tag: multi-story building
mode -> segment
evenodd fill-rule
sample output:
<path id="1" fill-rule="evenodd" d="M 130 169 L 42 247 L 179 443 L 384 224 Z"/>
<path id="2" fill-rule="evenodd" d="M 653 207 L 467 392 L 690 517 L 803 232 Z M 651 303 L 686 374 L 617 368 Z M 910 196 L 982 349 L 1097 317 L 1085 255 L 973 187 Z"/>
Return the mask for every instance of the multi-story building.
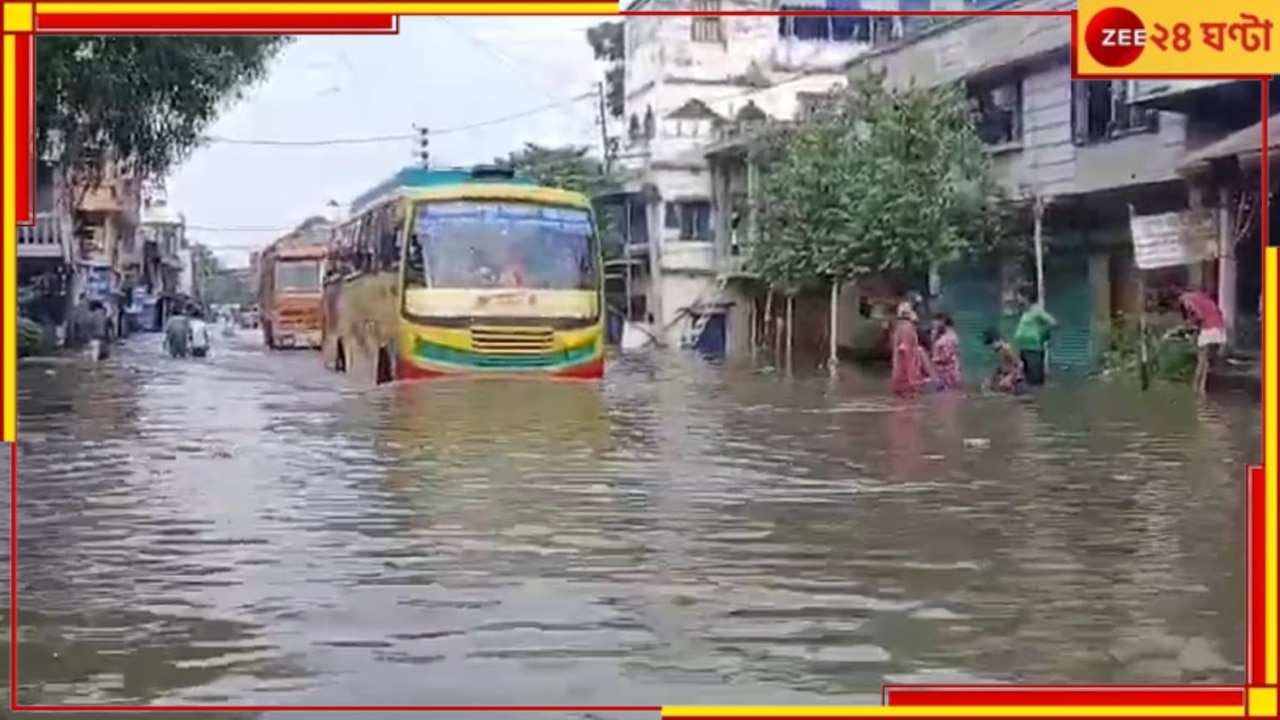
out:
<path id="1" fill-rule="evenodd" d="M 141 269 L 137 279 L 139 316 L 139 323 L 143 328 L 161 329 L 176 305 L 192 297 L 191 253 L 183 215 L 167 204 L 162 192 L 156 191 L 147 202 L 143 213 L 141 233 Z"/>
<path id="2" fill-rule="evenodd" d="M 1137 84 L 1135 104 L 1185 118 L 1186 150 L 1179 159 L 1178 171 L 1187 181 L 1191 197 L 1218 208 L 1221 218 L 1218 251 L 1199 268 L 1188 268 L 1204 287 L 1215 290 L 1235 347 L 1250 350 L 1261 349 L 1262 243 L 1259 207 L 1275 198 L 1276 182 L 1264 192 L 1261 186 L 1261 111 L 1262 85 L 1257 81 L 1223 80 L 1194 81 L 1148 81 Z M 1269 107 L 1275 108 L 1280 100 L 1280 86 L 1271 80 L 1267 84 Z M 1277 140 L 1272 137 L 1269 158 L 1273 179 L 1277 163 Z"/>
<path id="3" fill-rule="evenodd" d="M 75 294 L 75 268 L 76 250 L 71 215 L 63 210 L 53 167 L 41 161 L 36 169 L 35 223 L 31 226 L 18 228 L 16 253 L 17 261 L 17 295 L 19 315 L 40 322 L 53 337 L 63 334 Z"/>
<path id="4" fill-rule="evenodd" d="M 123 164 L 108 161 L 94 181 L 82 184 L 61 174 L 50 163 L 38 162 L 36 177 L 36 224 L 19 230 L 19 285 L 29 288 L 22 296 L 32 301 L 39 299 L 39 309 L 29 310 L 53 329 L 65 330 L 76 309 L 84 311 L 88 302 L 103 301 L 112 317 L 118 317 L 122 272 L 132 251 L 138 220 L 140 185 Z"/>
<path id="5" fill-rule="evenodd" d="M 1240 155 L 1231 145 L 1232 132 L 1248 134 L 1259 118 L 1258 82 L 1156 87 L 1141 81 L 1073 81 L 1069 58 L 1071 25 L 1067 17 L 978 16 L 937 23 L 915 36 L 860 54 L 847 65 L 850 75 L 881 71 L 892 86 L 963 83 L 979 115 L 977 128 L 988 145 L 1009 196 L 1042 209 L 1039 222 L 1047 249 L 1043 260 L 1044 300 L 1060 323 L 1049 348 L 1051 361 L 1062 368 L 1089 368 L 1101 344 L 1099 329 L 1108 326 L 1115 315 L 1136 313 L 1141 303 L 1131 230 L 1131 215 L 1177 214 L 1208 237 L 1180 236 L 1187 263 L 1144 273 L 1148 288 L 1171 282 L 1220 290 L 1224 306 L 1239 304 L 1214 279 L 1225 273 L 1235 285 L 1235 262 L 1218 264 L 1216 257 L 1233 255 L 1224 233 L 1230 211 L 1204 184 L 1186 181 L 1196 166 L 1217 168 L 1217 177 L 1239 177 L 1239 165 L 1220 161 Z M 991 258 L 989 262 L 964 262 L 942 269 L 940 302 L 951 310 L 975 360 L 989 357 L 977 343 L 981 327 L 1007 323 L 1015 289 L 1033 283 L 1025 258 Z M 728 142 L 712 147 L 713 185 L 726 188 L 716 209 L 722 216 L 737 216 L 733 199 L 746 196 L 744 144 Z M 718 256 L 730 259 L 733 237 L 745 229 L 722 221 L 716 227 Z M 1074 9 L 1071 0 L 1022 0 L 1009 6 L 1033 9 Z M 1025 228 L 1028 252 L 1034 228 Z M 1248 271 L 1260 277 L 1260 263 Z"/>
<path id="6" fill-rule="evenodd" d="M 119 315 L 119 291 L 127 285 L 130 265 L 137 253 L 136 232 L 139 224 L 142 188 L 141 180 L 131 172 L 127 163 L 109 160 L 104 165 L 98 176 L 83 188 L 73 191 L 75 210 L 75 225 L 79 243 L 79 268 L 83 281 L 82 294 L 86 300 L 106 303 L 113 318 Z"/>
<path id="7" fill-rule="evenodd" d="M 895 43 L 915 31 L 925 18 L 824 16 L 775 17 L 727 14 L 696 16 L 629 15 L 625 19 L 625 111 L 619 163 L 629 176 L 627 194 L 618 207 L 628 252 L 642 266 L 629 286 L 645 298 L 631 307 L 644 307 L 659 335 L 673 340 L 687 335 L 699 316 L 717 313 L 716 278 L 719 262 L 714 239 L 717 222 L 705 149 L 733 128 L 771 120 L 796 118 L 812 100 L 845 83 L 845 66 L 860 54 Z M 874 0 L 782 3 L 771 0 L 635 0 L 628 9 L 637 11 L 684 9 L 723 13 L 764 9 L 828 9 L 901 10 L 960 9 L 964 0 Z"/>

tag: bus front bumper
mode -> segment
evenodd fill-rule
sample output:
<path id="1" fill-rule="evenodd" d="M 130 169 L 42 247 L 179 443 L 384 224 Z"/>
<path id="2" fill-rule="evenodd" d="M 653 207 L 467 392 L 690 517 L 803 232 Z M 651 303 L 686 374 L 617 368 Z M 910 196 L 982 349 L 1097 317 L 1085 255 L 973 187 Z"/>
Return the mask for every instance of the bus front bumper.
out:
<path id="1" fill-rule="evenodd" d="M 273 339 L 278 347 L 285 348 L 307 348 L 316 349 L 322 346 L 322 335 L 320 330 L 297 330 L 285 328 L 277 330 Z"/>

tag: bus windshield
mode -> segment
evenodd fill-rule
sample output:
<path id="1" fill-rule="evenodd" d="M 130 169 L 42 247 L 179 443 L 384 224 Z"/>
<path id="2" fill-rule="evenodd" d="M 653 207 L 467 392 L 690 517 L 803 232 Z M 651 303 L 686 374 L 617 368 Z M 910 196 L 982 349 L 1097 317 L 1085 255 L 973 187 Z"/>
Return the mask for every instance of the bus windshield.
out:
<path id="1" fill-rule="evenodd" d="M 277 261 L 275 269 L 275 291 L 280 292 L 319 292 L 321 287 L 321 261 L 308 259 L 306 260 L 283 260 Z"/>
<path id="2" fill-rule="evenodd" d="M 562 290 L 592 290 L 598 283 L 595 236 L 589 212 L 585 209 L 543 205 L 524 202 L 478 200 L 429 203 L 419 206 L 416 227 L 430 288 L 516 288 Z"/>

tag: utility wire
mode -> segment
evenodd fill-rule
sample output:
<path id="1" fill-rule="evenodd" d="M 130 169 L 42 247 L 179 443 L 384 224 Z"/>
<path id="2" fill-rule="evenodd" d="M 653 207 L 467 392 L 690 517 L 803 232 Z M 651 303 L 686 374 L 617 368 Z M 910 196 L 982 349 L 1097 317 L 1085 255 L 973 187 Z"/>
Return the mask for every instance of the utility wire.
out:
<path id="1" fill-rule="evenodd" d="M 207 136 L 206 140 L 213 143 L 232 145 L 287 147 L 312 147 L 369 144 L 410 141 L 418 139 L 418 133 L 406 133 L 406 134 L 375 136 L 359 138 L 336 138 L 317 140 L 242 139 L 217 136 Z M 590 91 L 576 96 L 511 114 L 464 125 L 431 130 L 432 137 L 444 134 L 458 133 L 505 123 L 594 98 L 596 92 Z"/>
<path id="2" fill-rule="evenodd" d="M 296 228 L 296 225 L 292 228 L 267 226 L 209 226 L 186 224 L 185 229 L 199 232 L 222 233 L 244 233 L 267 232 L 289 232 Z"/>

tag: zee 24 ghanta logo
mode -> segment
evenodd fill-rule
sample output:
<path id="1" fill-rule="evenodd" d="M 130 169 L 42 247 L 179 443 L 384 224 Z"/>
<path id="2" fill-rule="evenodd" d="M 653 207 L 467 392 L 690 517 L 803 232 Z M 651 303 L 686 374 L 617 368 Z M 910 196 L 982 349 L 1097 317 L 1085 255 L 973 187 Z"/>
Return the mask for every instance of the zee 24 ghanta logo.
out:
<path id="1" fill-rule="evenodd" d="M 1186 53 L 1197 41 L 1192 32 L 1197 29 L 1200 33 L 1199 45 L 1219 53 L 1232 49 L 1227 46 L 1232 43 L 1245 52 L 1270 52 L 1272 22 L 1246 13 L 1239 13 L 1240 22 L 1177 22 L 1167 26 L 1157 22 L 1148 27 L 1136 13 L 1126 8 L 1110 7 L 1097 12 L 1089 21 L 1084 34 L 1085 48 L 1096 63 L 1109 68 L 1122 68 L 1131 65 L 1139 59 L 1149 45 L 1161 52 Z"/>

